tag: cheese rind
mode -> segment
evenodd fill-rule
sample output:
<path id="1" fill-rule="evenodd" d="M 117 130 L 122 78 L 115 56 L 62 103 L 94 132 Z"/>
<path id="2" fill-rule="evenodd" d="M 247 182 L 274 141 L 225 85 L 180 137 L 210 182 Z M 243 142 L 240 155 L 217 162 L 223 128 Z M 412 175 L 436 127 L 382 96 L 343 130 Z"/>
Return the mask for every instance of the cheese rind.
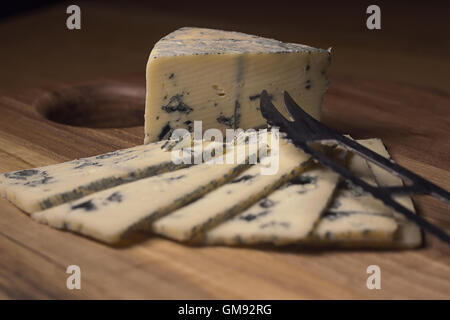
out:
<path id="1" fill-rule="evenodd" d="M 273 243 L 277 245 L 287 244 L 302 240 L 309 235 L 322 212 L 326 209 L 340 176 L 327 169 L 318 169 L 308 170 L 243 212 L 207 232 L 204 237 L 204 243 L 211 245 L 235 245 L 267 243 Z"/>
<path id="2" fill-rule="evenodd" d="M 185 128 L 192 132 L 194 120 L 202 120 L 203 130 L 214 128 L 224 131 L 229 128 L 253 128 L 265 126 L 266 122 L 259 110 L 259 95 L 264 88 L 275 102 L 282 103 L 284 90 L 288 91 L 302 108 L 316 118 L 320 119 L 320 103 L 328 85 L 325 70 L 329 63 L 330 55 L 329 51 L 298 44 L 287 43 L 241 33 L 199 28 L 181 28 L 161 39 L 152 50 L 147 65 L 147 90 L 145 120 L 145 144 L 168 137 L 175 128 Z M 284 110 L 280 110 L 283 114 L 287 115 Z"/>

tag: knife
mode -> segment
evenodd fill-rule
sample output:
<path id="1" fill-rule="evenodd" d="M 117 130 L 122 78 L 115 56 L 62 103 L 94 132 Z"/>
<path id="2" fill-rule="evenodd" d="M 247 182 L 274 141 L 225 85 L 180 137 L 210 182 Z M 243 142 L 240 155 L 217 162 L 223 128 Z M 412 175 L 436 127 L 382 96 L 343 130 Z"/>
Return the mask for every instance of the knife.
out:
<path id="1" fill-rule="evenodd" d="M 273 105 L 267 91 L 263 90 L 260 97 L 260 109 L 263 116 L 267 121 L 269 125 L 279 127 L 293 143 L 297 147 L 313 157 L 323 165 L 331 169 L 348 181 L 359 187 L 418 225 L 426 231 L 450 245 L 450 236 L 442 229 L 421 217 L 402 205 L 392 197 L 395 195 L 401 194 L 410 195 L 430 195 L 450 205 L 450 193 L 442 188 L 397 164 L 392 160 L 385 158 L 360 144 L 334 131 L 309 115 L 299 106 L 285 90 L 284 95 L 285 109 L 293 121 L 286 119 Z M 346 149 L 360 156 L 374 164 L 403 179 L 406 184 L 405 186 L 387 187 L 372 186 L 352 173 L 346 168 L 311 146 L 311 143 L 329 142 L 334 142 Z"/>

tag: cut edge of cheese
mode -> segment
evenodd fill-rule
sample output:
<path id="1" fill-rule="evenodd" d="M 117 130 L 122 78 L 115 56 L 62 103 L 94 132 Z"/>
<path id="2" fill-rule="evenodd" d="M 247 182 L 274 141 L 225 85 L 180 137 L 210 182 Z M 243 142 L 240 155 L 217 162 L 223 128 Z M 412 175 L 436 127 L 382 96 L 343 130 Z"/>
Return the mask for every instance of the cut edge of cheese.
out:
<path id="1" fill-rule="evenodd" d="M 420 247 L 423 243 L 423 234 L 419 226 L 401 214 L 395 211 L 393 211 L 394 216 L 399 226 L 398 230 L 395 236 L 395 245 L 401 248 L 415 248 Z M 404 184 L 402 179 L 377 166 L 368 161 L 368 164 L 372 171 L 379 186 L 389 187 L 392 186 L 403 186 Z M 389 153 L 381 140 L 382 139 L 368 139 L 360 141 L 361 144 L 384 157 L 393 161 Z M 407 195 L 394 196 L 394 199 L 411 211 L 415 212 L 414 204 L 411 197 Z"/>
<path id="2" fill-rule="evenodd" d="M 239 213 L 246 209 L 288 181 L 293 177 L 298 175 L 305 170 L 305 166 L 310 164 L 310 157 L 297 148 L 292 144 L 280 138 L 279 151 L 278 149 L 279 168 L 277 173 L 272 175 L 261 175 L 261 169 L 265 165 L 260 163 L 250 168 L 230 182 L 225 184 L 186 206 L 177 210 L 154 222 L 152 228 L 153 232 L 166 237 L 180 241 L 198 241 L 196 238 L 208 230 Z"/>
<path id="3" fill-rule="evenodd" d="M 394 218 L 390 216 L 392 210 L 377 199 L 350 183 L 342 181 L 335 195 L 335 197 L 331 205 L 318 222 L 312 234 L 312 241 L 333 244 L 347 241 L 351 243 L 356 241 L 360 242 L 365 241 L 392 241 L 397 225 Z M 366 160 L 351 153 L 347 165 L 349 170 L 370 185 L 376 186 L 376 180 Z"/>
<path id="4" fill-rule="evenodd" d="M 150 230 L 150 226 L 153 221 L 194 200 L 237 176 L 241 172 L 248 169 L 249 164 L 245 163 L 225 164 L 216 164 L 210 162 L 191 166 L 186 168 L 139 180 L 95 193 L 72 202 L 67 203 L 42 211 L 36 212 L 31 215 L 34 220 L 58 228 L 73 231 L 107 243 L 114 243 L 121 242 L 136 230 Z M 246 147 L 244 151 L 247 158 L 251 156 L 251 148 Z M 236 158 L 241 149 L 237 148 Z"/>
<path id="5" fill-rule="evenodd" d="M 199 152 L 193 147 L 189 147 L 191 141 L 164 141 L 122 149 L 90 157 L 77 159 L 57 164 L 5 173 L 0 175 L 0 194 L 28 214 L 53 207 L 67 202 L 76 200 L 93 193 L 155 175 L 176 170 L 190 165 L 186 158 L 197 157 Z M 172 161 L 172 152 L 182 148 L 192 153 L 184 152 L 183 161 L 177 163 Z M 199 149 L 200 153 L 216 146 L 218 142 L 201 141 L 203 149 Z"/>
<path id="6" fill-rule="evenodd" d="M 325 236 L 319 239 L 315 238 L 311 238 L 301 244 L 307 246 L 350 248 L 360 248 L 401 249 L 416 248 L 421 246 L 422 242 L 422 235 L 419 227 L 389 207 L 385 206 L 382 202 L 367 194 L 366 197 L 371 198 L 369 207 L 371 207 L 373 212 L 360 213 L 354 212 L 347 217 L 343 217 L 343 224 L 347 218 L 351 223 L 360 225 L 354 225 L 351 229 L 359 230 L 360 232 L 349 231 L 333 238 Z M 367 176 L 366 182 L 380 186 L 398 186 L 403 185 L 403 181 L 399 178 L 376 166 L 358 156 L 356 158 L 360 162 L 364 161 L 372 173 L 373 181 Z M 374 138 L 373 139 L 357 140 L 361 144 L 385 157 L 390 158 L 389 154 L 380 139 Z M 409 196 L 401 196 L 396 199 L 408 208 L 414 211 L 412 200 Z M 320 228 L 320 222 L 317 227 Z"/>
<path id="7" fill-rule="evenodd" d="M 149 57 L 146 70 L 147 90 L 145 114 L 145 143 L 167 138 L 175 129 L 182 128 L 192 132 L 195 120 L 202 121 L 202 131 L 215 127 L 223 132 L 227 129 L 243 129 L 265 127 L 266 123 L 259 109 L 259 97 L 263 89 L 267 90 L 274 103 L 283 104 L 283 91 L 287 91 L 302 108 L 316 118 L 320 119 L 320 107 L 323 95 L 329 86 L 325 71 L 330 62 L 330 51 L 298 44 L 284 43 L 279 41 L 241 33 L 201 28 L 181 28 L 164 37 L 156 43 Z M 284 109 L 280 107 L 280 112 L 288 116 Z"/>
<path id="8" fill-rule="evenodd" d="M 201 243 L 209 245 L 249 245 L 265 243 L 272 243 L 276 245 L 284 245 L 296 242 L 309 236 L 323 211 L 327 208 L 339 179 L 338 175 L 330 170 L 316 167 L 306 171 L 243 212 L 206 232 Z"/>

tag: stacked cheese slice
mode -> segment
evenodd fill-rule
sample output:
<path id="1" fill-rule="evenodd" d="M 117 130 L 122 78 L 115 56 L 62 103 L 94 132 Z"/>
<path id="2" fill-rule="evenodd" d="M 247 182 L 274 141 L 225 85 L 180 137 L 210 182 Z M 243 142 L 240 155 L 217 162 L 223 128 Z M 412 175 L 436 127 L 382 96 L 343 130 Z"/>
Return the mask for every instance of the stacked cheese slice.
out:
<path id="1" fill-rule="evenodd" d="M 181 28 L 168 35 L 155 44 L 147 64 L 147 89 L 144 145 L 50 166 L 0 174 L 0 193 L 37 221 L 85 235 L 109 243 L 116 243 L 124 240 L 137 229 L 152 232 L 178 241 L 211 244 L 239 245 L 269 243 L 280 245 L 294 243 L 311 246 L 416 247 L 421 244 L 421 235 L 417 227 L 372 197 L 341 181 L 335 173 L 314 164 L 310 157 L 285 140 L 280 141 L 278 171 L 270 175 L 261 173 L 266 166 L 263 150 L 247 141 L 242 152 L 233 141 L 231 150 L 224 151 L 222 143 L 202 141 L 194 144 L 189 138 L 178 141 L 166 140 L 176 130 L 193 131 L 195 135 L 211 128 L 223 135 L 229 129 L 266 127 L 267 123 L 259 110 L 259 94 L 264 88 L 275 103 L 281 106 L 283 91 L 287 91 L 313 117 L 320 119 L 320 103 L 328 85 L 325 72 L 330 60 L 330 51 L 240 33 L 200 28 Z M 348 168 L 371 184 L 383 186 L 400 186 L 402 181 L 356 157 L 350 157 Z M 260 157 L 260 164 L 251 165 L 235 161 L 231 164 L 220 164 L 215 161 L 225 155 L 248 159 Z M 389 155 L 379 139 L 361 141 L 385 157 Z M 206 151 L 214 151 L 214 158 L 205 163 L 192 165 Z M 414 210 L 410 197 L 399 197 L 399 202 Z M 181 151 L 181 161 L 173 161 L 173 151 Z M 202 121 L 200 130 L 194 130 L 198 120 Z M 286 110 L 279 110 L 287 117 Z"/>
<path id="2" fill-rule="evenodd" d="M 210 245 L 299 244 L 305 246 L 333 246 L 356 247 L 408 248 L 420 246 L 422 240 L 419 228 L 371 196 L 344 182 L 335 173 L 314 163 L 307 155 L 287 141 L 280 139 L 279 150 L 279 170 L 271 175 L 261 174 L 262 163 L 251 165 L 247 163 L 219 164 L 215 160 L 225 155 L 218 151 L 210 162 L 194 165 L 174 165 L 171 159 L 173 148 L 167 148 L 168 142 L 159 142 L 50 166 L 7 173 L 0 176 L 0 192 L 12 202 L 30 214 L 33 219 L 60 229 L 66 229 L 111 244 L 126 240 L 135 230 L 152 232 L 177 241 L 200 243 Z M 350 154 L 347 164 L 351 171 L 373 185 L 398 186 L 402 184 L 402 180 Z M 379 138 L 359 141 L 385 157 L 389 156 Z M 217 148 L 219 143 L 203 142 L 202 149 L 232 150 L 238 158 L 238 149 Z M 182 145 L 189 158 L 195 156 L 194 146 Z M 410 198 L 404 196 L 397 199 L 412 210 L 413 206 Z M 246 158 L 252 157 L 252 149 L 247 142 L 244 152 Z M 263 154 L 259 148 L 255 154 Z"/>

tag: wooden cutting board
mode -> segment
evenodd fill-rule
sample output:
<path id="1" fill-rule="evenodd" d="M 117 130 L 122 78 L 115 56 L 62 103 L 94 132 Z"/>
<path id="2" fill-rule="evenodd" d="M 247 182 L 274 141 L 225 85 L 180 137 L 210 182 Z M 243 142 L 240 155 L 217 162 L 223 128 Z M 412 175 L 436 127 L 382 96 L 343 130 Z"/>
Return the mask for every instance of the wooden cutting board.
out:
<path id="1" fill-rule="evenodd" d="M 263 248 L 191 247 L 150 235 L 138 234 L 129 246 L 115 248 L 69 233 L 38 224 L 4 199 L 0 199 L 0 298 L 93 298 L 206 299 L 213 298 L 236 299 L 308 299 L 337 298 L 342 299 L 389 298 L 450 298 L 450 248 L 430 236 L 424 248 L 406 251 L 334 250 L 308 250 L 293 246 L 282 248 Z M 143 143 L 144 80 L 126 79 L 106 79 L 80 84 L 32 90 L 11 96 L 0 97 L 0 173 L 56 163 L 80 157 L 90 156 Z M 394 83 L 337 77 L 332 79 L 332 85 L 324 100 L 322 121 L 339 131 L 360 138 L 381 137 L 396 161 L 445 188 L 450 190 L 450 134 L 450 96 L 433 90 Z M 425 197 L 414 199 L 419 213 L 450 231 L 450 209 L 437 201 Z M 73 264 L 80 266 L 82 289 L 70 291 L 66 287 L 66 267 Z M 366 286 L 368 265 L 378 265 L 381 269 L 381 290 L 369 290 Z"/>

